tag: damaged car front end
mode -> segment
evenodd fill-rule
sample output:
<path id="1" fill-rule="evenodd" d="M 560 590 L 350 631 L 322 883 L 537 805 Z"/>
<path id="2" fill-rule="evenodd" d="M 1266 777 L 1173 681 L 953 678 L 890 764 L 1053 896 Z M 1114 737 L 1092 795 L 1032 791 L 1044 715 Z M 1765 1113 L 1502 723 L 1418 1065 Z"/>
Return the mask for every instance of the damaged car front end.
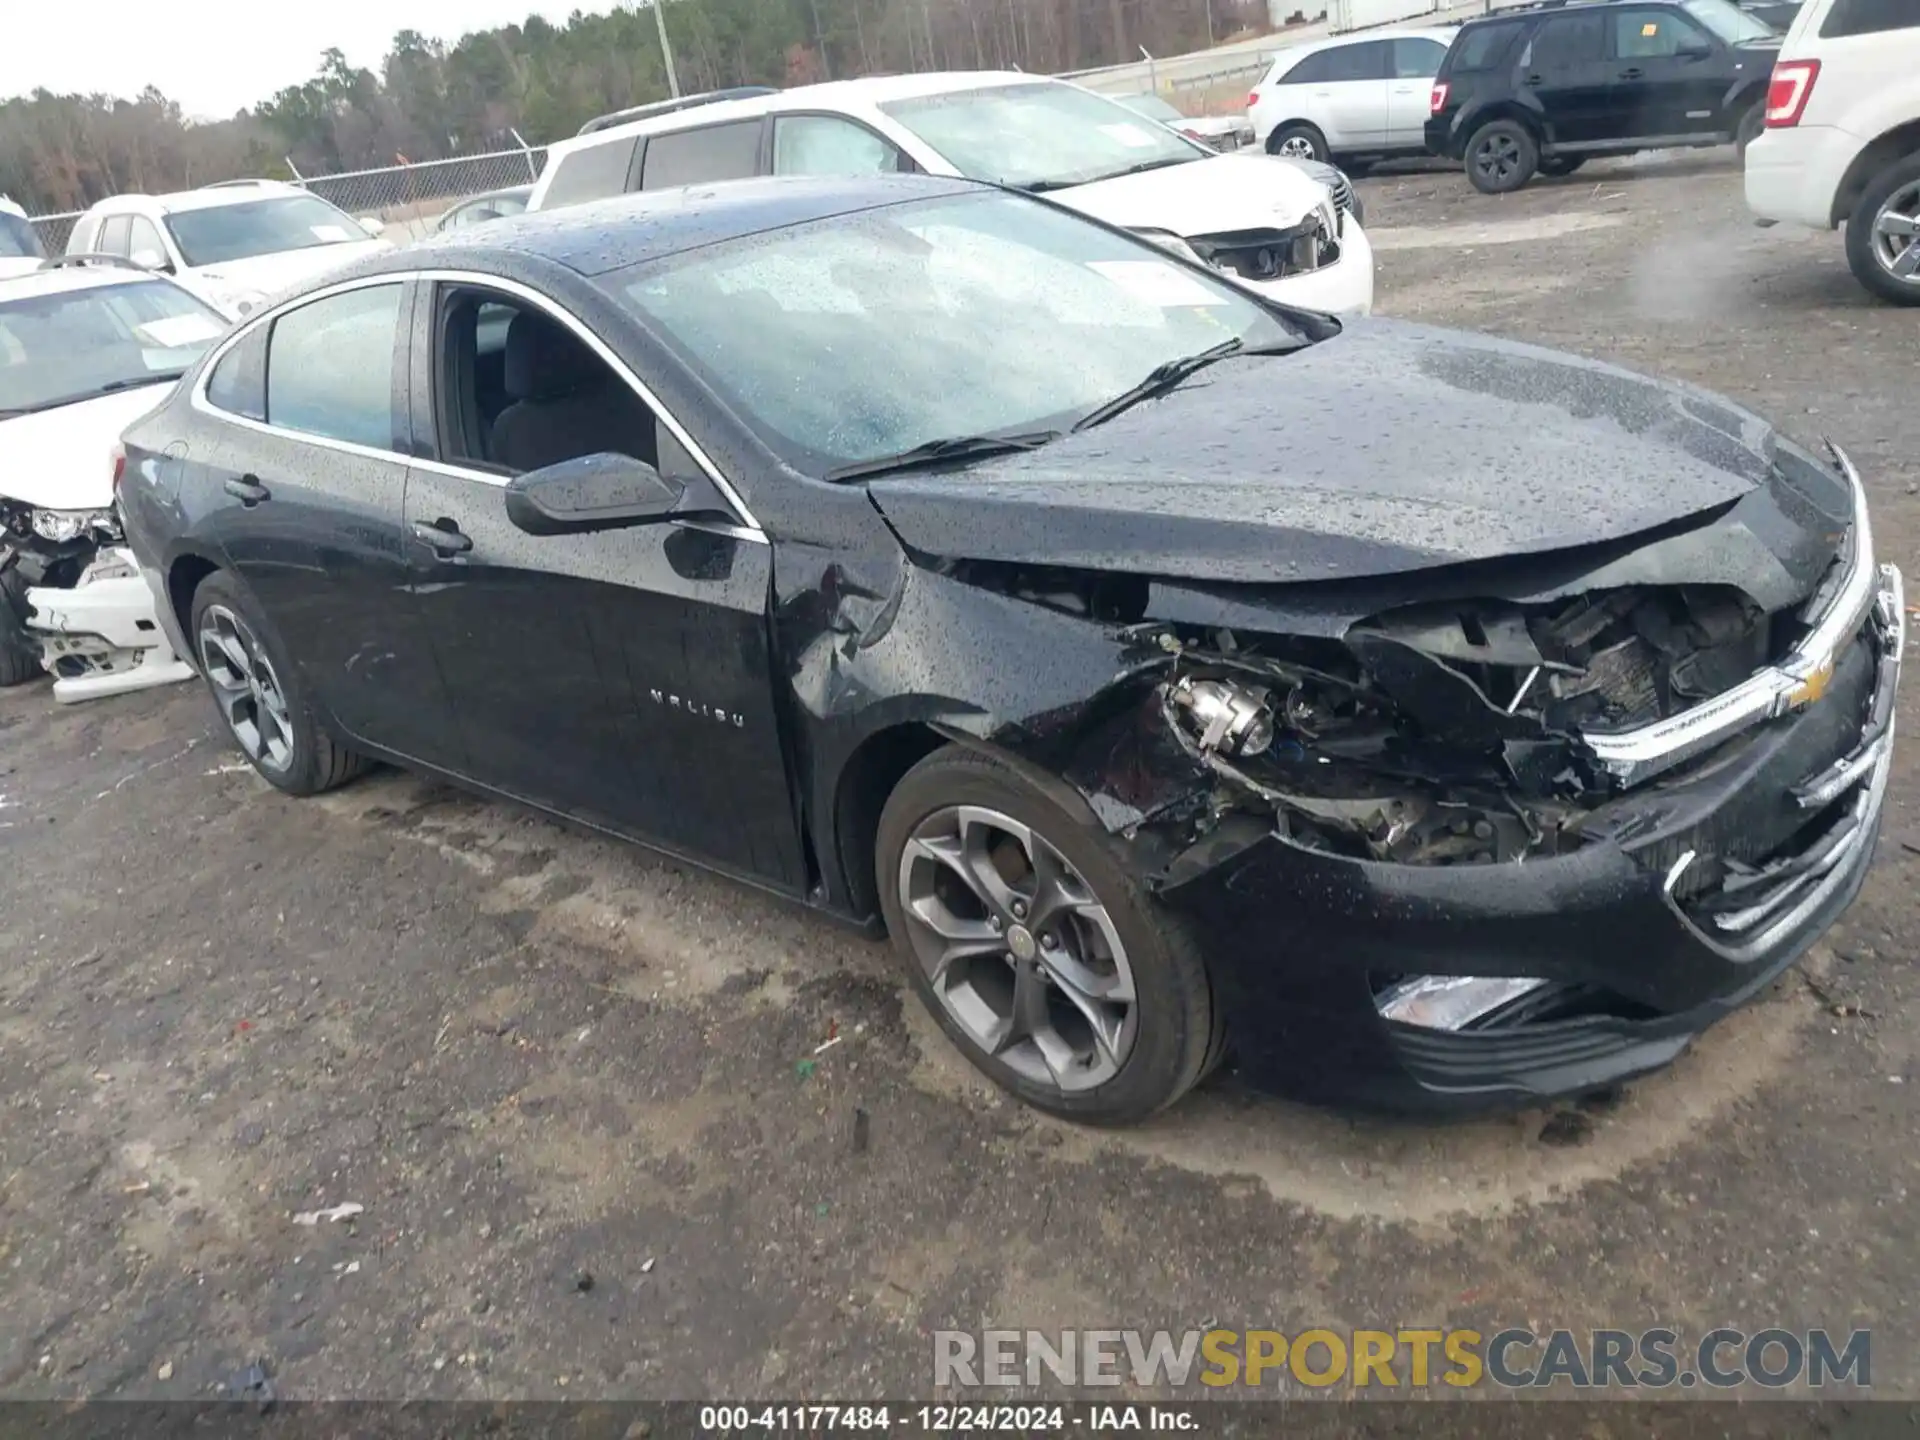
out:
<path id="1" fill-rule="evenodd" d="M 1139 864 L 1154 892 L 1195 930 L 1226 1002 L 1238 1069 L 1254 1083 L 1314 1099 L 1414 1108 L 1520 1100 L 1605 1087 L 1659 1066 L 1794 962 L 1854 898 L 1869 864 L 1887 786 L 1906 613 L 1899 570 L 1875 560 L 1865 488 L 1839 449 L 1825 470 L 1783 443 L 1774 482 L 1708 522 L 1635 545 L 1407 575 L 1394 582 L 1245 590 L 1144 582 L 1132 594 L 1130 640 L 1160 654 L 1109 696 L 1061 769 Z M 1057 605 L 1073 584 L 1027 574 L 1016 591 Z"/>

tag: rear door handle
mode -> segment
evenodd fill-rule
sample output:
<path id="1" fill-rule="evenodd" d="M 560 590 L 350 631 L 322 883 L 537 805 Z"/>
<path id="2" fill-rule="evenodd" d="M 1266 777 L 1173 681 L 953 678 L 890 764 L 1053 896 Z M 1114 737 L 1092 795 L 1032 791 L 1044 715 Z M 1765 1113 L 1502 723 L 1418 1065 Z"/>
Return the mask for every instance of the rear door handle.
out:
<path id="1" fill-rule="evenodd" d="M 1535 74 L 1527 76 L 1523 82 L 1526 86 L 1536 88 L 1544 84 L 1544 79 L 1541 75 Z"/>
<path id="2" fill-rule="evenodd" d="M 459 555 L 471 551 L 473 544 L 472 539 L 458 530 L 451 520 L 435 523 L 420 521 L 413 522 L 411 528 L 416 538 L 440 555 L 445 556 Z"/>
<path id="3" fill-rule="evenodd" d="M 1643 77 L 1644 71 L 1638 67 L 1631 67 L 1620 72 L 1618 78 L 1626 80 L 1636 80 Z"/>
<path id="4" fill-rule="evenodd" d="M 224 490 L 230 495 L 240 500 L 243 505 L 250 508 L 270 499 L 270 491 L 251 473 L 234 478 L 229 478 L 224 481 Z"/>

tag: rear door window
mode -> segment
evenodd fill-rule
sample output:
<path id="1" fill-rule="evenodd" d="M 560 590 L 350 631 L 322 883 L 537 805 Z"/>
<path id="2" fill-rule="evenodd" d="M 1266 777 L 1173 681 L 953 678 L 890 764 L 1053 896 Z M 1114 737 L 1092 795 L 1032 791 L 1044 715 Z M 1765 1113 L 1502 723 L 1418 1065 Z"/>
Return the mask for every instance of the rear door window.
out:
<path id="1" fill-rule="evenodd" d="M 1605 59 L 1605 35 L 1603 17 L 1597 14 L 1570 14 L 1550 18 L 1540 29 L 1530 46 L 1532 66 L 1539 69 L 1555 69 L 1601 62 Z"/>
<path id="2" fill-rule="evenodd" d="M 1526 30 L 1528 21 L 1513 21 L 1478 26 L 1463 33 L 1456 42 L 1451 55 L 1450 70 L 1454 73 L 1487 71 L 1499 68 L 1516 38 Z"/>
<path id="3" fill-rule="evenodd" d="M 757 174 L 762 122 L 756 119 L 650 136 L 644 163 L 642 189 L 649 190 L 751 177 Z"/>
<path id="4" fill-rule="evenodd" d="M 1821 25 L 1820 35 L 1824 38 L 1837 38 L 1915 28 L 1920 28 L 1920 0 L 1837 0 Z"/>
<path id="5" fill-rule="evenodd" d="M 268 354 L 266 392 L 268 424 L 383 451 L 395 448 L 394 365 L 402 286 L 397 283 L 366 287 L 323 298 L 287 312 L 274 321 Z"/>
<path id="6" fill-rule="evenodd" d="M 550 208 L 611 197 L 625 193 L 637 142 L 634 137 L 585 146 L 562 156 L 544 197 L 543 208 Z"/>

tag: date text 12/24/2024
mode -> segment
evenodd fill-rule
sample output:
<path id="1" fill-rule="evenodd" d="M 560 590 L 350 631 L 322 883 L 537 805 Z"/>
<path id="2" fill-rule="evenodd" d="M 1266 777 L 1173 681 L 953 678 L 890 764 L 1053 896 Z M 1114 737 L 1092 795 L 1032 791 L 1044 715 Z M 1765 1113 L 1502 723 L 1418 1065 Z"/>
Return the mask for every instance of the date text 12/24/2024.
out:
<path id="1" fill-rule="evenodd" d="M 1135 1431 L 1198 1433 L 1199 1417 L 1192 1409 L 1180 1406 L 1137 1404 L 1028 1405 L 943 1404 L 904 1406 L 870 1405 L 784 1404 L 702 1406 L 699 1418 L 700 1432 L 711 1435 L 897 1431 L 910 1434 L 1002 1432 L 1022 1435 L 1047 1432 L 1117 1433 Z"/>

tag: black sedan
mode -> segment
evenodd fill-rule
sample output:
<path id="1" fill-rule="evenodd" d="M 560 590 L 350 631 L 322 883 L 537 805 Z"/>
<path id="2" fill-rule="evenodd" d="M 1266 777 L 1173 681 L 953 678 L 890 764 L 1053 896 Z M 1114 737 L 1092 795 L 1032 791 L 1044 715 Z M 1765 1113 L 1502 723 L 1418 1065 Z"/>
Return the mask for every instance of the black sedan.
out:
<path id="1" fill-rule="evenodd" d="M 1870 859 L 1886 786 L 1904 613 L 1897 570 L 1876 564 L 1861 481 L 1842 453 L 1808 451 L 1722 399 L 1560 354 L 1402 323 L 1349 323 L 1275 307 L 1132 236 L 1031 198 L 956 181 L 903 177 L 739 183 L 521 217 L 376 258 L 236 328 L 126 440 L 121 504 L 176 649 L 195 659 L 236 742 L 272 785 L 307 795 L 386 759 L 656 847 L 890 934 L 912 985 L 976 1066 L 1036 1107 L 1089 1122 L 1133 1122 L 1172 1102 L 1229 1054 L 1249 1082 L 1329 1101 L 1455 1108 L 1600 1087 L 1660 1065 L 1795 959 L 1851 901 Z"/>

